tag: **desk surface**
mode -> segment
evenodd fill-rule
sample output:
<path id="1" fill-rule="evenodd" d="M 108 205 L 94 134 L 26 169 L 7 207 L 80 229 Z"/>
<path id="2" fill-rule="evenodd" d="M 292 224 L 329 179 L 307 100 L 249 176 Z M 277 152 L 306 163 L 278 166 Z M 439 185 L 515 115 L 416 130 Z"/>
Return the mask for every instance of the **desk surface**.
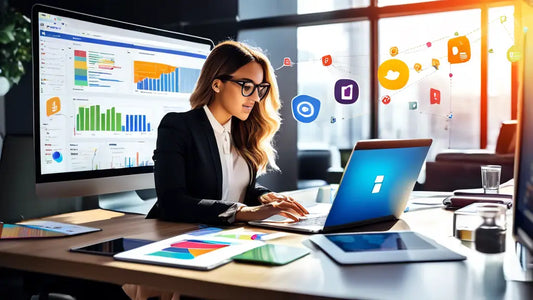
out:
<path id="1" fill-rule="evenodd" d="M 287 265 L 275 267 L 243 264 L 233 262 L 210 271 L 199 271 L 115 261 L 111 257 L 69 252 L 69 248 L 121 236 L 158 240 L 174 236 L 198 228 L 193 224 L 172 223 L 145 219 L 140 215 L 133 215 L 101 210 L 91 210 L 49 217 L 43 219 L 102 228 L 100 232 L 64 238 L 36 240 L 0 241 L 0 266 L 10 268 L 108 282 L 120 285 L 126 283 L 142 284 L 166 290 L 174 290 L 187 295 L 210 298 L 236 299 L 240 298 L 257 299 L 318 297 L 331 298 L 474 299 L 486 298 L 487 294 L 496 294 L 499 299 L 533 299 L 533 284 L 488 278 L 483 272 L 485 256 L 468 248 L 452 237 L 452 212 L 437 208 L 404 213 L 400 221 L 359 228 L 353 231 L 389 230 L 415 230 L 469 257 L 465 262 L 438 262 L 345 266 L 338 265 L 306 239 L 309 235 L 291 234 L 269 242 L 309 247 L 313 253 Z"/>

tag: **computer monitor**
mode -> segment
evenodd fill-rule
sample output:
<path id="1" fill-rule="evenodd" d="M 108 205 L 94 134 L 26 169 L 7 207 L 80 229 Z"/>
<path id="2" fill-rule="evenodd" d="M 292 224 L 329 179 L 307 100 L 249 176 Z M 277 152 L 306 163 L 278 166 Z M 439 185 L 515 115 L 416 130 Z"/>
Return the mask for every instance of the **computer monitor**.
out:
<path id="1" fill-rule="evenodd" d="M 110 205 L 129 205 L 120 192 L 154 188 L 152 155 L 155 147 L 159 122 L 167 112 L 190 110 L 189 97 L 194 88 L 204 62 L 214 43 L 209 39 L 132 24 L 36 4 L 32 10 L 34 138 L 36 181 L 36 192 L 39 197 L 57 198 L 96 195 L 113 195 Z"/>
<path id="2" fill-rule="evenodd" d="M 524 62 L 523 96 L 519 104 L 519 110 L 517 142 L 515 162 L 515 200 L 514 213 L 513 234 L 516 240 L 523 246 L 521 256 L 522 266 L 529 269 L 533 268 L 531 257 L 533 253 L 533 40 L 530 31 L 525 34 L 525 44 L 523 56 Z"/>

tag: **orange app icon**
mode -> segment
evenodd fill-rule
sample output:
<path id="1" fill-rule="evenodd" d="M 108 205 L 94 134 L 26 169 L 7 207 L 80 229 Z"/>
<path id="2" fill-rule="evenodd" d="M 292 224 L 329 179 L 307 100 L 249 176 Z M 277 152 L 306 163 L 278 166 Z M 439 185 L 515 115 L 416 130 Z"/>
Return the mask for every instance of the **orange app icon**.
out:
<path id="1" fill-rule="evenodd" d="M 332 59 L 331 55 L 326 55 L 322 57 L 322 63 L 324 66 L 328 66 L 332 64 Z"/>
<path id="2" fill-rule="evenodd" d="M 46 101 L 46 112 L 47 116 L 50 116 L 59 112 L 61 108 L 61 104 L 60 99 L 59 97 L 52 97 Z"/>
<path id="3" fill-rule="evenodd" d="M 471 50 L 469 41 L 466 36 L 461 36 L 448 40 L 448 60 L 450 64 L 463 63 L 469 61 L 471 56 Z"/>
<path id="4" fill-rule="evenodd" d="M 378 68 L 377 76 L 380 84 L 385 88 L 391 90 L 397 90 L 403 88 L 407 83 L 409 79 L 409 68 L 406 63 L 400 60 L 396 59 L 391 59 L 382 63 Z"/>
<path id="5" fill-rule="evenodd" d="M 399 52 L 398 48 L 396 46 L 392 46 L 394 47 L 391 47 L 389 51 L 391 56 L 393 56 L 393 57 L 397 55 Z"/>
<path id="6" fill-rule="evenodd" d="M 420 72 L 422 68 L 422 65 L 419 63 L 415 63 L 414 66 L 414 68 L 416 72 Z"/>
<path id="7" fill-rule="evenodd" d="M 438 70 L 440 65 L 440 61 L 437 59 L 433 58 L 432 61 L 432 66 L 437 70 Z"/>

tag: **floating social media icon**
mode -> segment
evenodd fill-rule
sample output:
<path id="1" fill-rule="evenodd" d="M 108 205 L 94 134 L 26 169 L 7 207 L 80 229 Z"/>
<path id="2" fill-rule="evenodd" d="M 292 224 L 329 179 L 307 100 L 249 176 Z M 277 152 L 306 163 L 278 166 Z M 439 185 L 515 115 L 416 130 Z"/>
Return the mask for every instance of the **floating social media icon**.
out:
<path id="1" fill-rule="evenodd" d="M 336 123 L 336 117 L 332 116 L 331 115 L 330 122 L 331 123 L 333 123 L 331 124 Z"/>
<path id="2" fill-rule="evenodd" d="M 505 16 L 500 16 L 500 23 L 502 24 L 506 22 L 507 21 L 507 17 L 504 15 Z"/>
<path id="3" fill-rule="evenodd" d="M 433 58 L 432 61 L 432 66 L 437 70 L 438 70 L 440 65 L 440 61 L 437 59 Z"/>
<path id="4" fill-rule="evenodd" d="M 292 63 L 290 58 L 289 57 L 285 57 L 283 60 L 283 65 L 286 66 L 292 66 Z"/>
<path id="5" fill-rule="evenodd" d="M 320 110 L 321 103 L 319 99 L 306 95 L 298 95 L 292 99 L 292 109 L 293 117 L 298 121 L 304 123 L 310 123 L 316 119 Z"/>
<path id="6" fill-rule="evenodd" d="M 407 104 L 409 104 L 409 110 L 417 110 L 418 106 L 418 102 L 416 101 L 411 101 Z"/>
<path id="7" fill-rule="evenodd" d="M 61 108 L 61 104 L 60 99 L 59 97 L 55 97 L 48 99 L 46 102 L 46 112 L 47 116 L 50 116 L 59 112 Z"/>
<path id="8" fill-rule="evenodd" d="M 511 62 L 515 62 L 520 60 L 522 56 L 520 49 L 515 45 L 513 45 L 508 49 L 507 54 L 507 59 Z"/>
<path id="9" fill-rule="evenodd" d="M 330 66 L 332 63 L 332 59 L 331 55 L 326 55 L 322 57 L 322 64 L 325 66 Z"/>
<path id="10" fill-rule="evenodd" d="M 427 42 L 426 45 L 428 48 L 432 46 L 432 43 L 431 42 Z"/>
<path id="11" fill-rule="evenodd" d="M 399 52 L 398 48 L 395 46 L 393 47 L 391 47 L 389 51 L 391 56 L 393 57 L 397 55 Z"/>
<path id="12" fill-rule="evenodd" d="M 448 40 L 448 62 L 451 64 L 463 63 L 469 61 L 471 56 L 471 52 L 469 40 L 466 36 L 461 36 Z"/>
<path id="13" fill-rule="evenodd" d="M 409 67 L 403 61 L 396 59 L 391 59 L 384 62 L 379 66 L 377 74 L 378 76 L 378 80 L 383 87 L 390 90 L 397 90 L 403 88 L 407 84 L 409 77 Z"/>
<path id="14" fill-rule="evenodd" d="M 55 151 L 52 155 L 53 160 L 59 163 L 61 163 L 63 159 L 63 157 L 61 153 L 57 151 Z"/>
<path id="15" fill-rule="evenodd" d="M 414 66 L 414 68 L 416 72 L 420 72 L 422 68 L 422 65 L 419 63 L 415 63 Z"/>
<path id="16" fill-rule="evenodd" d="M 430 104 L 440 104 L 441 96 L 440 90 L 435 89 L 431 88 L 430 89 Z"/>
<path id="17" fill-rule="evenodd" d="M 385 95 L 381 100 L 383 104 L 387 105 L 388 104 L 391 102 L 391 97 L 389 95 Z"/>
<path id="18" fill-rule="evenodd" d="M 345 104 L 350 104 L 355 103 L 359 96 L 359 89 L 358 85 L 354 80 L 348 79 L 341 79 L 336 82 L 334 92 L 335 98 L 338 103 Z"/>

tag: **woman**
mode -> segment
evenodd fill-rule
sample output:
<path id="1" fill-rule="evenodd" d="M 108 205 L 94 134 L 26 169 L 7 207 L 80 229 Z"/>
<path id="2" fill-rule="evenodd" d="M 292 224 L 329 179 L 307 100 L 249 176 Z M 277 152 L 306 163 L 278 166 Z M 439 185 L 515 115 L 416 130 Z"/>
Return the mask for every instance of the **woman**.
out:
<path id="1" fill-rule="evenodd" d="M 184 113 L 169 113 L 162 120 L 158 129 L 157 147 L 154 152 L 156 189 L 158 200 L 147 217 L 173 221 L 219 224 L 230 224 L 236 221 L 258 220 L 279 214 L 296 221 L 309 212 L 292 198 L 272 192 L 256 183 L 256 175 L 266 172 L 267 164 L 277 170 L 272 139 L 280 124 L 279 109 L 279 94 L 272 66 L 264 54 L 242 43 L 227 40 L 219 44 L 213 49 L 204 64 L 195 89 L 190 98 L 191 110 Z"/>

